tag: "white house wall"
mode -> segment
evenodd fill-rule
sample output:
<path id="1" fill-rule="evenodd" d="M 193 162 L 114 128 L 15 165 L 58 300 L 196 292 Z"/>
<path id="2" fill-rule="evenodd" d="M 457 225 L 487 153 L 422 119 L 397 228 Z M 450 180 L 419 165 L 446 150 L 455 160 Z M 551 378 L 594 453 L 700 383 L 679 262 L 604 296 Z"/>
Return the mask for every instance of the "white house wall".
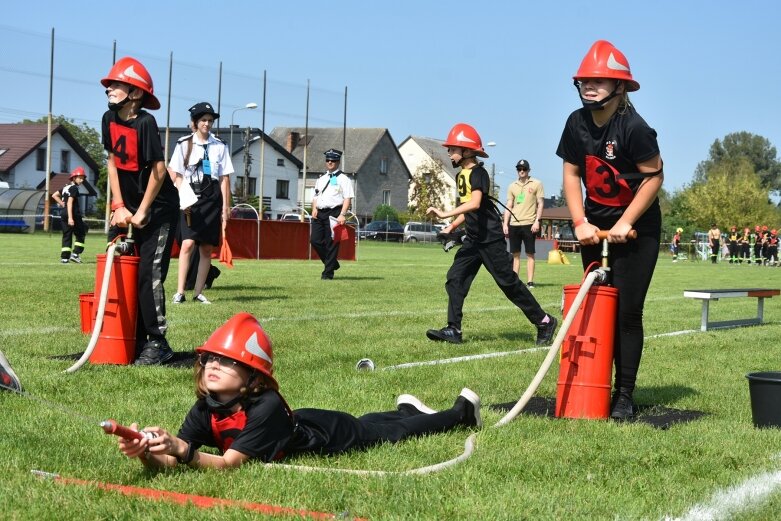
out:
<path id="1" fill-rule="evenodd" d="M 272 199 L 270 207 L 265 209 L 275 219 L 280 215 L 294 210 L 297 206 L 296 197 L 298 193 L 298 179 L 299 169 L 288 157 L 284 156 L 272 146 L 266 143 L 264 153 L 263 191 L 264 197 Z M 250 154 L 252 158 L 250 177 L 256 178 L 256 190 L 253 195 L 259 196 L 260 186 L 260 167 L 261 149 L 259 139 L 250 144 Z M 231 175 L 232 191 L 236 191 L 236 177 L 244 175 L 244 151 L 239 151 L 232 157 L 235 173 Z M 285 180 L 289 181 L 288 199 L 277 199 L 276 194 L 277 180 Z M 277 166 L 278 159 L 284 159 L 284 166 Z"/>
<path id="2" fill-rule="evenodd" d="M 37 152 L 34 151 L 28 155 L 14 167 L 9 178 L 9 185 L 18 189 L 34 189 L 45 179 L 45 171 L 36 169 L 37 156 Z M 60 171 L 60 165 L 61 153 L 64 149 L 70 152 L 70 164 L 68 173 L 80 165 L 87 172 L 91 172 L 90 168 L 72 148 L 62 136 L 56 133 L 52 137 L 51 171 L 59 173 L 67 173 Z M 45 149 L 46 146 L 45 141 L 39 148 Z M 90 182 L 94 185 L 96 180 L 90 178 Z"/>
<path id="3" fill-rule="evenodd" d="M 413 177 L 415 176 L 419 167 L 427 161 L 433 160 L 429 154 L 413 139 L 409 139 L 399 147 L 399 151 L 402 158 Z M 437 174 L 446 186 L 443 204 L 445 211 L 453 210 L 455 204 L 456 184 L 454 178 L 444 171 L 437 172 Z M 411 183 L 408 192 L 408 198 L 411 203 L 413 188 Z"/>

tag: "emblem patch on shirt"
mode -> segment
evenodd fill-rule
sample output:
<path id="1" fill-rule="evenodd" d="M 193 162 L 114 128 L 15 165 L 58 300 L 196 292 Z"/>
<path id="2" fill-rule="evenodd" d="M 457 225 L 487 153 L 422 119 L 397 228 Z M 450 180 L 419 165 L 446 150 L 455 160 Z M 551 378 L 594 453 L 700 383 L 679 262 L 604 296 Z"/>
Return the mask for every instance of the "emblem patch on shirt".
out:
<path id="1" fill-rule="evenodd" d="M 617 144 L 616 141 L 612 140 L 608 140 L 606 143 L 605 154 L 605 158 L 610 160 L 615 159 L 615 152 L 614 150 Z"/>

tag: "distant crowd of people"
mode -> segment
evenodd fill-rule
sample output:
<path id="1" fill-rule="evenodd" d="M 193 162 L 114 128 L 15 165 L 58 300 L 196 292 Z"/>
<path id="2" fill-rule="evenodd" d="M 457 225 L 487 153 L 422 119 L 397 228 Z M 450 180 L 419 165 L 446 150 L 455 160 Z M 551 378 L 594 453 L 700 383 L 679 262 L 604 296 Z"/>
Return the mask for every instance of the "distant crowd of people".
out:
<path id="1" fill-rule="evenodd" d="M 708 246 L 710 253 L 709 257 L 712 263 L 717 263 L 720 259 L 731 264 L 761 265 L 768 266 L 781 266 L 778 257 L 778 230 L 767 225 L 755 225 L 753 230 L 747 226 L 741 230 L 738 226 L 732 225 L 727 233 L 723 233 L 716 223 L 712 223 L 707 235 Z M 681 257 L 681 235 L 684 229 L 678 228 L 673 238 L 671 246 L 674 263 Z"/>

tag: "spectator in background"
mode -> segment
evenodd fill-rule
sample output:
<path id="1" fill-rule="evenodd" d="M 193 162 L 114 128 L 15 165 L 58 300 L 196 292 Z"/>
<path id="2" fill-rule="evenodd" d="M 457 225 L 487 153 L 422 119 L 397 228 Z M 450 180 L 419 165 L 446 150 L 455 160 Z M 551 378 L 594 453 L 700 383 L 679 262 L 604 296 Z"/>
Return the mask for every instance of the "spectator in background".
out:
<path id="1" fill-rule="evenodd" d="M 526 267 L 528 288 L 534 288 L 535 256 L 535 239 L 540 230 L 540 223 L 544 202 L 544 189 L 541 181 L 530 177 L 530 163 L 526 160 L 521 158 L 515 166 L 519 178 L 508 187 L 506 209 L 503 216 L 503 232 L 510 242 L 510 251 L 513 257 L 513 271 L 519 275 L 521 248 L 525 249 L 527 260 Z"/>
<path id="2" fill-rule="evenodd" d="M 680 227 L 676 229 L 676 232 L 673 238 L 672 244 L 673 262 L 677 262 L 680 251 L 680 247 L 681 235 L 684 230 Z"/>
<path id="3" fill-rule="evenodd" d="M 715 222 L 713 222 L 708 233 L 708 239 L 709 245 L 711 252 L 710 257 L 713 264 L 717 264 L 720 253 L 720 247 L 721 233 Z"/>

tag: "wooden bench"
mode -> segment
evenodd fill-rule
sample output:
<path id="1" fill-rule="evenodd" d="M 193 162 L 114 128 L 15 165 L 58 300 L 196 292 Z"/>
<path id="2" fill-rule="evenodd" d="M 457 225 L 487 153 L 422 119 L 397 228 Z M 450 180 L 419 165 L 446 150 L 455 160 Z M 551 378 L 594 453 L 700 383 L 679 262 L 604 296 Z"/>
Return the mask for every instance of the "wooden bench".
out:
<path id="1" fill-rule="evenodd" d="M 684 290 L 684 297 L 702 299 L 701 331 L 706 331 L 709 329 L 719 328 L 736 327 L 761 324 L 763 321 L 763 307 L 765 298 L 770 298 L 781 294 L 781 290 L 777 289 L 747 288 L 749 289 L 720 289 Z M 753 318 L 714 322 L 709 322 L 709 303 L 724 298 L 737 298 L 739 297 L 752 297 L 758 299 L 757 316 Z"/>

